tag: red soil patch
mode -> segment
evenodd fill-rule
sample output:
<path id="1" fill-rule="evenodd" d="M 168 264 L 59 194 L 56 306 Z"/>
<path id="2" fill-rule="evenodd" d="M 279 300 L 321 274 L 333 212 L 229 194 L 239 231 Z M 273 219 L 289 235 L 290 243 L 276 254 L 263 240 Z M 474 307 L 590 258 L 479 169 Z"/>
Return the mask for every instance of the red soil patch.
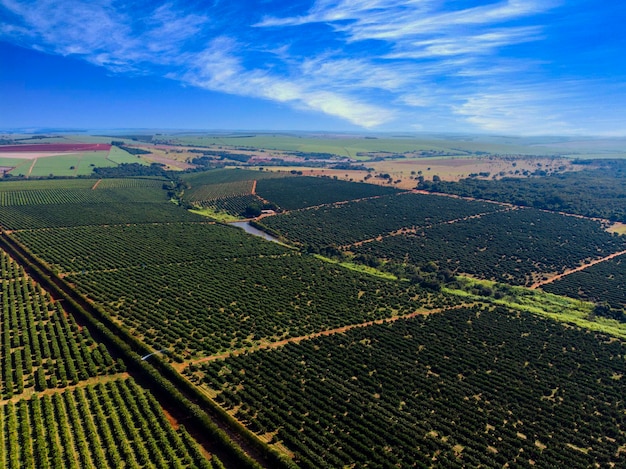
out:
<path id="1" fill-rule="evenodd" d="M 6 145 L 0 146 L 0 152 L 69 152 L 92 151 L 109 151 L 112 145 L 108 144 L 95 144 L 73 143 L 65 143 L 63 144 L 41 144 L 19 145 Z"/>

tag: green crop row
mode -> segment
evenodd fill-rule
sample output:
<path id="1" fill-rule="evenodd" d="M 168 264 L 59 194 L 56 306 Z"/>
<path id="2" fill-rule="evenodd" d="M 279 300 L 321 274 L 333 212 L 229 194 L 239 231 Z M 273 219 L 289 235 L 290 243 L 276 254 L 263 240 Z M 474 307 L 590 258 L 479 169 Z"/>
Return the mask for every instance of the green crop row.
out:
<path id="1" fill-rule="evenodd" d="M 244 354 L 192 367 L 189 371 L 217 395 L 216 400 L 258 434 L 271 438 L 270 443 L 287 447 L 300 467 L 410 467 L 417 466 L 458 467 L 502 467 L 511 466 L 566 467 L 619 466 L 626 441 L 624 422 L 626 385 L 621 377 L 626 373 L 625 344 L 521 312 L 475 308 L 451 310 L 438 314 L 351 330 L 345 333 L 285 345 L 279 349 Z"/>
<path id="2" fill-rule="evenodd" d="M 0 455 L 0 466 L 11 469 L 26 468 L 50 468 L 57 469 L 141 467 L 178 468 L 192 467 L 209 469 L 222 467 L 216 459 L 214 465 L 203 456 L 196 444 L 182 428 L 174 430 L 153 397 L 142 389 L 131 379 L 122 379 L 48 395 L 37 396 L 1 406 L 2 422 L 0 426 L 0 440 L 2 444 Z"/>

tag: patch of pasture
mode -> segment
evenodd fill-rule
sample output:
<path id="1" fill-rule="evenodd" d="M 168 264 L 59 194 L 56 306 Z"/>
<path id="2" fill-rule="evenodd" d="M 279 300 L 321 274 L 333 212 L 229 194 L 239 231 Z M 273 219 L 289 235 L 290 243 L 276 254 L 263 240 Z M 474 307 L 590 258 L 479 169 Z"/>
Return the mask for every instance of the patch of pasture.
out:
<path id="1" fill-rule="evenodd" d="M 42 158 L 38 158 L 34 163 L 34 165 L 28 176 L 33 177 L 45 177 L 50 175 L 61 176 L 77 176 L 77 169 L 81 160 L 82 154 L 78 153 Z"/>
<path id="2" fill-rule="evenodd" d="M 626 224 L 622 223 L 614 223 L 607 231 L 614 233 L 620 234 L 621 235 L 626 235 Z"/>
<path id="3" fill-rule="evenodd" d="M 22 160 L 16 164 L 15 167 L 8 173 L 14 176 L 26 176 L 28 173 L 32 164 L 32 160 Z"/>
<path id="4" fill-rule="evenodd" d="M 392 137 L 382 136 L 378 138 L 357 136 L 305 135 L 250 134 L 249 135 L 211 136 L 185 136 L 177 137 L 176 141 L 187 145 L 235 147 L 242 148 L 261 148 L 288 151 L 298 151 L 314 153 L 330 153 L 340 156 L 361 159 L 367 159 L 368 155 L 358 155 L 358 153 L 373 153 L 377 152 L 402 153 L 422 152 L 427 151 L 450 155 L 467 155 L 479 153 L 492 154 L 525 155 L 550 155 L 556 153 L 552 148 L 537 147 L 514 142 L 492 142 L 485 138 L 480 139 L 475 137 L 441 139 L 429 136 L 421 138 L 413 137 Z"/>
<path id="5" fill-rule="evenodd" d="M 111 162 L 115 164 L 130 164 L 134 163 L 145 164 L 137 155 L 132 155 L 124 150 L 116 146 L 112 146 L 108 154 L 107 159 Z M 112 166 L 110 163 L 105 166 Z"/>

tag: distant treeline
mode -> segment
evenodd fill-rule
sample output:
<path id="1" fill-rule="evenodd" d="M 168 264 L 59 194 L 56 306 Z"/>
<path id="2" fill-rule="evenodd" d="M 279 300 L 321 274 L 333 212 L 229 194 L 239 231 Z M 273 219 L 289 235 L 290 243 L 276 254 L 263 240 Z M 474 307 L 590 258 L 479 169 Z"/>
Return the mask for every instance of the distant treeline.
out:
<path id="1" fill-rule="evenodd" d="M 209 166 L 213 164 L 216 158 L 221 160 L 228 159 L 246 163 L 252 156 L 247 154 L 233 153 L 227 153 L 218 151 L 210 150 L 190 150 L 190 152 L 195 153 L 200 153 L 204 156 L 190 160 L 193 164 L 203 166 Z"/>
<path id="2" fill-rule="evenodd" d="M 115 141 L 115 140 L 111 142 L 111 145 L 116 146 L 121 149 L 131 154 L 136 155 L 147 154 L 151 154 L 151 152 L 143 149 L 125 146 L 123 141 Z"/>
<path id="3" fill-rule="evenodd" d="M 167 172 L 163 169 L 163 165 L 157 163 L 153 163 L 150 165 L 144 165 L 136 163 L 123 163 L 116 167 L 104 167 L 94 168 L 93 173 L 99 177 L 104 178 L 136 177 L 141 176 L 167 176 Z"/>
<path id="4" fill-rule="evenodd" d="M 463 179 L 458 182 L 438 181 L 423 181 L 418 184 L 418 188 L 430 191 L 504 202 L 513 204 L 576 214 L 591 217 L 599 217 L 614 221 L 626 222 L 626 160 L 593 160 L 574 163 L 589 167 L 578 171 L 531 178 L 504 178 L 500 180 L 482 180 L 471 178 Z"/>

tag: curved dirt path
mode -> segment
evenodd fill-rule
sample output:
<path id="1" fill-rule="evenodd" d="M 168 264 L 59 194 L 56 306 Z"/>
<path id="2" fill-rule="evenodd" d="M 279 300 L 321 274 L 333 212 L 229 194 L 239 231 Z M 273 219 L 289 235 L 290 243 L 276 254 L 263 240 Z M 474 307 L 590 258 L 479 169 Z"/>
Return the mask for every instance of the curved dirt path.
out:
<path id="1" fill-rule="evenodd" d="M 15 403 L 23 399 L 31 399 L 35 396 L 40 397 L 44 395 L 50 395 L 64 392 L 68 390 L 85 387 L 96 384 L 119 380 L 127 379 L 131 376 L 127 371 L 113 374 L 91 377 L 85 380 L 81 380 L 76 384 L 68 384 L 67 386 L 63 387 L 48 388 L 42 391 L 35 391 L 34 388 L 29 388 L 22 393 L 14 396 L 12 398 L 0 400 L 0 405 L 5 405 L 10 402 Z"/>
<path id="2" fill-rule="evenodd" d="M 544 285 L 551 283 L 571 274 L 579 272 L 597 264 L 601 263 L 626 254 L 626 250 L 614 253 L 600 259 L 596 259 L 578 267 L 571 269 L 567 270 L 560 274 L 555 275 L 546 280 L 541 281 L 537 282 L 530 286 L 530 289 L 536 289 Z"/>
<path id="3" fill-rule="evenodd" d="M 409 319 L 417 316 L 434 314 L 466 307 L 474 303 L 465 303 L 446 308 L 440 308 L 429 310 L 418 310 L 408 314 L 404 315 L 378 319 L 360 323 L 352 324 L 301 336 L 293 337 L 273 342 L 250 347 L 233 350 L 201 358 L 196 360 L 192 360 L 181 363 L 171 363 L 171 366 L 176 369 L 179 373 L 188 365 L 193 365 L 227 358 L 231 356 L 236 356 L 245 353 L 261 350 L 278 348 L 290 343 L 298 343 L 302 341 L 324 336 L 328 336 L 346 332 L 352 329 L 380 324 L 392 323 L 402 319 Z"/>
<path id="4" fill-rule="evenodd" d="M 93 190 L 97 189 L 98 185 L 101 183 L 102 179 L 98 179 L 92 187 L 91 189 Z"/>
<path id="5" fill-rule="evenodd" d="M 27 178 L 30 177 L 33 170 L 38 160 L 38 158 L 34 158 L 30 166 L 26 176 Z"/>

